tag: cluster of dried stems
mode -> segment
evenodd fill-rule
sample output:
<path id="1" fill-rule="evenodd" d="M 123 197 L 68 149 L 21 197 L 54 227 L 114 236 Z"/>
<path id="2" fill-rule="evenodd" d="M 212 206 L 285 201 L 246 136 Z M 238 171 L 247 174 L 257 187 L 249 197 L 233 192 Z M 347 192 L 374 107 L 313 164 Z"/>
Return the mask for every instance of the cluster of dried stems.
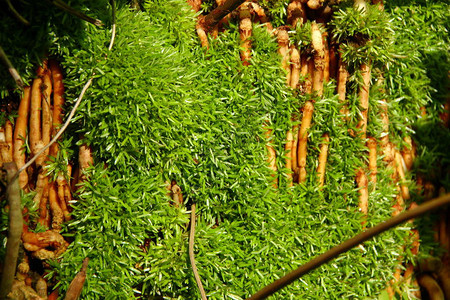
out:
<path id="1" fill-rule="evenodd" d="M 287 132 L 285 148 L 287 158 L 285 166 L 290 172 L 287 179 L 289 187 L 296 183 L 305 183 L 307 176 L 306 164 L 308 135 L 314 110 L 314 98 L 322 96 L 324 82 L 334 79 L 337 83 L 336 91 L 342 104 L 341 114 L 345 120 L 349 121 L 349 112 L 346 97 L 347 81 L 350 75 L 346 64 L 340 54 L 340 47 L 329 40 L 326 30 L 326 26 L 331 17 L 332 9 L 321 0 L 292 0 L 287 7 L 287 25 L 273 29 L 263 9 L 254 1 L 246 1 L 217 24 L 211 32 L 214 38 L 221 29 L 221 24 L 227 22 L 234 16 L 238 18 L 241 43 L 241 59 L 244 65 L 250 65 L 252 22 L 265 23 L 270 33 L 277 36 L 282 67 L 286 75 L 286 82 L 295 92 L 310 96 L 301 109 L 301 117 L 298 121 L 293 117 L 295 125 Z M 405 146 L 400 151 L 389 139 L 389 127 L 388 106 L 386 100 L 381 101 L 381 116 L 383 123 L 383 134 L 379 139 L 367 135 L 369 104 L 369 93 L 372 81 L 371 62 L 367 61 L 359 66 L 362 82 L 359 88 L 359 104 L 360 112 L 355 131 L 349 130 L 350 134 L 366 142 L 368 157 L 368 167 L 355 170 L 355 183 L 359 192 L 359 209 L 365 216 L 369 212 L 369 193 L 375 191 L 377 182 L 377 156 L 382 155 L 384 163 L 383 167 L 392 169 L 392 184 L 397 186 L 398 191 L 393 209 L 393 217 L 405 210 L 405 201 L 410 199 L 406 173 L 412 168 L 415 155 L 415 145 L 410 135 L 404 138 Z M 449 267 L 449 255 L 447 254 L 442 258 L 439 270 L 434 277 L 427 274 L 418 273 L 417 279 L 411 279 L 415 269 L 411 263 L 403 267 L 402 257 L 399 261 L 399 266 L 394 273 L 394 278 L 387 288 L 390 297 L 394 297 L 396 282 L 403 280 L 415 288 L 416 296 L 420 296 L 418 284 L 432 294 L 450 296 Z M 304 24 L 308 20 L 312 20 L 311 33 L 312 48 L 305 51 L 290 43 L 288 31 Z M 319 186 L 324 186 L 328 150 L 331 138 L 329 134 L 324 132 L 316 171 Z M 275 174 L 277 173 L 276 152 L 271 142 L 273 138 L 268 120 L 264 125 L 267 142 L 268 156 L 267 160 L 275 178 L 274 186 L 278 185 Z M 445 249 L 449 250 L 449 221 L 444 212 L 437 227 L 438 240 Z M 203 29 L 200 16 L 197 31 L 203 47 L 208 48 L 207 30 Z M 412 252 L 417 254 L 419 247 L 419 235 L 416 229 L 411 230 Z M 365 0 L 354 0 L 354 7 L 364 14 L 368 4 Z M 200 10 L 201 0 L 189 1 L 196 11 Z M 384 10 L 383 0 L 372 0 L 372 4 L 377 5 L 378 9 Z M 434 292 L 440 289 L 436 279 L 438 277 L 445 292 Z M 383 79 L 381 75 L 377 82 L 382 90 Z M 217 0 L 217 6 L 222 5 L 224 1 Z M 442 115 L 444 123 L 448 115 Z M 415 207 L 416 203 L 411 203 L 410 208 Z M 324 30 L 320 31 L 319 24 Z M 362 225 L 366 224 L 363 218 Z M 429 187 L 432 183 L 426 183 Z"/>
<path id="2" fill-rule="evenodd" d="M 71 220 L 70 209 L 73 192 L 78 182 L 83 179 L 83 172 L 92 162 L 92 157 L 88 147 L 84 146 L 80 147 L 78 167 L 72 173 L 72 163 L 66 166 L 66 172 L 60 172 L 53 181 L 46 167 L 51 160 L 57 158 L 59 150 L 59 143 L 54 143 L 41 154 L 39 154 L 50 142 L 62 125 L 64 98 L 63 72 L 55 60 L 46 61 L 37 69 L 37 75 L 33 82 L 31 87 L 25 87 L 20 103 L 17 117 L 13 123 L 9 119 L 0 129 L 0 167 L 9 163 L 14 163 L 19 169 L 26 165 L 27 161 L 34 159 L 34 163 L 18 174 L 18 183 L 17 187 L 25 193 L 32 191 L 35 193 L 33 200 L 38 210 L 38 220 L 31 220 L 25 208 L 20 217 L 24 219 L 21 237 L 21 241 L 25 252 L 17 268 L 16 278 L 12 286 L 11 296 L 16 299 L 23 297 L 29 297 L 33 292 L 31 285 L 35 286 L 35 297 L 47 298 L 47 284 L 41 273 L 37 274 L 30 269 L 29 262 L 31 258 L 41 260 L 45 264 L 47 259 L 56 259 L 64 252 L 69 244 L 60 233 L 62 222 Z M 36 231 L 39 227 L 44 229 Z"/>

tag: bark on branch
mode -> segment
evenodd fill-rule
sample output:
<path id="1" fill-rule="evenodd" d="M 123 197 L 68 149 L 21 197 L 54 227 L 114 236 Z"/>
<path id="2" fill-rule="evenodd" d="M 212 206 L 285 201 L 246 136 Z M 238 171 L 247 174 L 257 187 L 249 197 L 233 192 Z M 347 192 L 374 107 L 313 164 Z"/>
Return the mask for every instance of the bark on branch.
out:
<path id="1" fill-rule="evenodd" d="M 7 189 L 7 194 L 9 205 L 9 229 L 7 242 L 5 259 L 3 265 L 2 279 L 0 285 L 0 299 L 5 299 L 11 290 L 14 277 L 16 272 L 16 268 L 19 250 L 20 240 L 22 234 L 23 222 L 23 218 L 21 210 L 20 188 L 19 185 L 18 178 L 14 176 L 17 172 L 17 168 L 14 162 L 4 163 L 4 168 L 7 173 L 7 180 L 8 184 Z"/>

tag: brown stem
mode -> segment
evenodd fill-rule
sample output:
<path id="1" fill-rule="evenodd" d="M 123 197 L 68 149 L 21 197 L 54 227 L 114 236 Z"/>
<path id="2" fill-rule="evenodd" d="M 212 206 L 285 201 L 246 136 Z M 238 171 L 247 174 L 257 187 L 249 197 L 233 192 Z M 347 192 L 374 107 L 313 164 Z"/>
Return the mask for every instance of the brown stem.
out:
<path id="1" fill-rule="evenodd" d="M 5 258 L 3 264 L 2 278 L 0 284 L 0 299 L 6 299 L 6 297 L 11 290 L 13 280 L 16 272 L 16 268 L 19 251 L 20 240 L 23 228 L 23 218 L 21 208 L 20 189 L 18 179 L 14 176 L 17 171 L 17 167 L 14 162 L 4 163 L 4 169 L 6 170 L 8 183 L 7 188 L 7 194 L 9 206 L 9 219 L 8 238 L 7 240 Z"/>
<path id="2" fill-rule="evenodd" d="M 214 26 L 223 18 L 230 13 L 245 1 L 246 0 L 226 0 L 224 4 L 218 7 L 212 11 L 204 18 L 202 22 L 202 26 L 206 32 L 207 32 L 211 31 Z"/>
<path id="3" fill-rule="evenodd" d="M 300 78 L 300 54 L 296 47 L 295 46 L 291 46 L 291 71 L 290 86 L 292 89 L 296 89 Z"/>
<path id="4" fill-rule="evenodd" d="M 367 123 L 369 104 L 369 94 L 371 75 L 371 69 L 370 64 L 366 63 L 361 65 L 361 70 L 363 81 L 359 91 L 359 95 L 361 112 L 361 118 L 357 126 L 360 130 L 361 138 L 366 139 Z"/>
<path id="5" fill-rule="evenodd" d="M 287 170 L 287 184 L 290 188 L 293 184 L 292 163 L 293 141 L 293 134 L 292 130 L 288 130 L 286 137 L 285 151 L 286 159 L 285 167 Z"/>
<path id="6" fill-rule="evenodd" d="M 324 185 L 325 175 L 326 166 L 328 154 L 328 147 L 330 140 L 328 133 L 323 134 L 324 140 L 320 148 L 319 161 L 317 169 L 317 173 L 319 177 L 319 186 L 321 187 Z"/>
<path id="7" fill-rule="evenodd" d="M 25 150 L 24 146 L 27 138 L 27 132 L 28 118 L 30 110 L 31 91 L 31 87 L 24 87 L 24 93 L 21 100 L 18 111 L 18 116 L 15 123 L 15 128 L 13 140 L 14 140 L 14 152 L 13 157 L 16 164 L 19 169 L 25 164 L 26 159 L 25 154 Z M 28 175 L 25 171 L 19 174 L 19 182 L 20 188 L 26 190 L 28 183 Z"/>
<path id="8" fill-rule="evenodd" d="M 89 261 L 89 258 L 85 258 L 83 261 L 81 270 L 77 274 L 71 282 L 65 296 L 64 300 L 77 300 L 79 297 L 82 291 L 83 286 L 86 279 L 86 273 Z"/>
<path id="9" fill-rule="evenodd" d="M 377 143 L 374 137 L 369 137 L 367 142 L 367 146 L 369 150 L 369 162 L 370 180 L 372 183 L 372 190 L 376 190 L 377 176 Z"/>
<path id="10" fill-rule="evenodd" d="M 303 109 L 303 115 L 301 125 L 299 132 L 298 141 L 297 155 L 299 170 L 299 183 L 303 183 L 306 179 L 306 163 L 307 145 L 308 131 L 311 125 L 312 116 L 314 108 L 312 101 L 307 101 Z"/>
<path id="11" fill-rule="evenodd" d="M 283 28 L 278 29 L 277 35 L 278 45 L 278 53 L 281 55 L 282 59 L 282 67 L 285 71 L 286 73 L 286 82 L 289 86 L 290 82 L 291 74 L 291 68 L 289 64 L 289 46 L 288 48 L 289 38 L 287 29 L 283 27 Z"/>
<path id="12" fill-rule="evenodd" d="M 325 63 L 324 59 L 325 55 L 325 49 L 322 35 L 317 24 L 318 23 L 313 22 L 311 26 L 312 45 L 314 52 L 314 61 L 313 84 L 313 89 L 320 97 L 323 92 L 323 84 Z"/>
<path id="13" fill-rule="evenodd" d="M 272 134 L 272 130 L 266 126 L 265 125 L 264 132 L 265 130 L 266 143 L 266 147 L 268 151 L 268 156 L 267 161 L 269 165 L 269 167 L 273 172 L 272 176 L 275 178 L 274 182 L 274 186 L 276 189 L 278 180 L 277 177 L 277 173 L 276 156 L 276 152 L 271 143 L 273 137 Z"/>
<path id="14" fill-rule="evenodd" d="M 239 28 L 241 44 L 241 60 L 244 66 L 250 65 L 249 61 L 251 56 L 251 42 L 250 38 L 252 33 L 252 24 L 250 10 L 248 6 L 244 4 L 241 8 L 239 12 L 240 21 L 239 24 Z"/>
<path id="15" fill-rule="evenodd" d="M 294 0 L 289 3 L 289 4 L 287 8 L 287 21 L 290 26 L 294 29 L 297 27 L 298 23 L 303 24 L 306 22 L 307 18 L 306 13 L 305 4 L 298 0 Z"/>
<path id="16" fill-rule="evenodd" d="M 203 287 L 196 265 L 195 260 L 194 248 L 195 230 L 195 203 L 193 203 L 191 207 L 191 220 L 190 225 L 189 246 L 189 257 L 193 271 L 196 282 L 198 287 L 200 291 L 202 300 L 207 300 L 206 294 Z"/>
<path id="17" fill-rule="evenodd" d="M 368 187 L 368 182 L 367 177 L 364 171 L 365 170 L 359 169 L 356 175 L 356 180 L 359 191 L 359 210 L 365 215 L 367 215 L 368 211 L 368 202 L 369 198 Z"/>
<path id="18" fill-rule="evenodd" d="M 63 110 L 63 106 L 65 101 L 63 95 L 64 97 L 64 87 L 63 80 L 62 71 L 60 67 L 56 61 L 50 59 L 49 66 L 51 71 L 53 86 L 53 107 L 52 122 L 53 120 L 52 127 L 52 138 L 55 136 L 62 123 Z M 50 148 L 50 155 L 56 157 L 59 148 L 58 143 L 54 143 Z"/>

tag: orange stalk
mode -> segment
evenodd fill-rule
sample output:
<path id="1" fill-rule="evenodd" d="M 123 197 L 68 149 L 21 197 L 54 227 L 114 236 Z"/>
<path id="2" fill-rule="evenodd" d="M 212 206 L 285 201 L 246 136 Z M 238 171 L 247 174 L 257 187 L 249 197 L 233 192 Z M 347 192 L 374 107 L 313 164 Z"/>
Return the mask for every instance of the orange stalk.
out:
<path id="1" fill-rule="evenodd" d="M 23 96 L 20 103 L 18 111 L 18 116 L 15 123 L 15 128 L 13 140 L 14 140 L 14 150 L 13 157 L 18 169 L 19 169 L 24 165 L 26 161 L 24 145 L 27 138 L 27 132 L 28 118 L 30 110 L 31 92 L 31 87 L 25 87 Z M 26 189 L 28 182 L 28 175 L 26 171 L 19 173 L 19 185 L 21 189 Z"/>
<path id="2" fill-rule="evenodd" d="M 320 0 L 310 0 L 306 2 L 308 3 L 307 4 L 310 9 L 316 10 L 320 8 L 321 7 L 321 3 Z"/>
<path id="3" fill-rule="evenodd" d="M 359 122 L 357 126 L 360 130 L 361 138 L 366 139 L 367 123 L 369 104 L 369 94 L 371 75 L 371 69 L 370 64 L 362 64 L 361 67 L 363 82 L 360 88 L 359 93 L 360 104 L 361 112 L 361 117 Z"/>
<path id="4" fill-rule="evenodd" d="M 337 80 L 338 61 L 338 55 L 335 47 L 332 45 L 329 49 L 329 77 Z"/>
<path id="5" fill-rule="evenodd" d="M 347 66 L 343 61 L 341 56 L 339 59 L 338 67 L 337 82 L 337 89 L 338 97 L 340 101 L 343 105 L 340 111 L 344 116 L 345 119 L 348 119 L 348 113 L 349 115 L 348 107 L 345 101 L 346 99 L 346 87 L 347 81 L 349 74 L 347 70 Z"/>
<path id="6" fill-rule="evenodd" d="M 394 158 L 395 160 L 396 173 L 398 174 L 401 188 L 401 194 L 403 199 L 406 200 L 410 199 L 409 189 L 405 183 L 406 179 L 403 164 L 402 157 L 398 150 L 395 150 Z"/>
<path id="7" fill-rule="evenodd" d="M 297 50 L 295 46 L 291 46 L 291 70 L 290 87 L 294 89 L 296 89 L 299 81 L 300 71 L 300 54 L 298 50 Z"/>
<path id="8" fill-rule="evenodd" d="M 51 102 L 52 86 L 51 75 L 49 69 L 46 69 L 43 76 L 42 99 L 42 134 L 41 138 L 44 145 L 47 145 L 50 141 L 51 132 L 52 126 L 52 113 L 51 109 L 52 101 Z M 45 152 L 48 154 L 48 151 Z"/>
<path id="9" fill-rule="evenodd" d="M 328 147 L 330 140 L 328 133 L 323 134 L 324 140 L 320 148 L 319 161 L 317 171 L 319 178 L 319 186 L 321 187 L 324 185 L 325 175 L 326 166 L 328 153 Z"/>
<path id="10" fill-rule="evenodd" d="M 60 230 L 64 218 L 64 214 L 58 202 L 58 196 L 55 184 L 55 182 L 53 182 L 49 184 L 49 204 L 52 215 L 52 228 L 56 230 Z"/>
<path id="11" fill-rule="evenodd" d="M 310 69 L 314 69 L 313 61 L 308 59 L 306 55 L 301 55 L 300 74 L 305 81 L 304 81 L 302 85 L 302 89 L 304 93 L 311 93 L 312 89 L 312 83 L 310 73 Z"/>
<path id="12" fill-rule="evenodd" d="M 11 162 L 13 161 L 13 157 L 12 140 L 12 127 L 11 121 L 7 120 L 3 127 L 0 128 L 0 160 L 1 164 Z"/>
<path id="13" fill-rule="evenodd" d="M 41 86 L 43 82 L 41 77 L 37 77 L 33 82 L 31 90 L 31 104 L 30 113 L 29 134 L 30 148 L 33 156 L 40 150 L 36 148 L 40 140 L 41 142 L 41 107 L 42 101 Z"/>
<path id="14" fill-rule="evenodd" d="M 292 129 L 293 140 L 292 142 L 291 161 L 293 173 L 293 180 L 295 180 L 298 176 L 298 162 L 297 155 L 298 141 L 298 137 L 299 129 L 298 125 L 294 125 Z"/>
<path id="15" fill-rule="evenodd" d="M 411 138 L 411 136 L 407 136 L 404 138 L 404 142 L 408 145 L 405 146 L 401 152 L 402 156 L 403 159 L 407 170 L 411 170 L 412 166 L 413 166 L 414 160 L 416 155 L 415 146 Z"/>
<path id="16" fill-rule="evenodd" d="M 369 137 L 368 141 L 367 142 L 367 146 L 369 150 L 369 162 L 370 180 L 373 184 L 372 189 L 374 190 L 376 189 L 377 177 L 377 144 L 376 140 L 372 137 Z"/>
<path id="17" fill-rule="evenodd" d="M 285 152 L 286 158 L 285 168 L 287 169 L 287 184 L 290 188 L 293 184 L 292 163 L 293 141 L 293 135 L 292 130 L 288 130 L 286 136 Z"/>
<path id="18" fill-rule="evenodd" d="M 48 179 L 46 175 L 45 177 L 45 173 L 46 172 L 43 171 L 39 172 L 37 179 L 35 190 L 36 193 L 33 199 L 37 206 L 38 205 L 39 207 L 44 190 L 48 182 Z"/>
<path id="19" fill-rule="evenodd" d="M 278 53 L 281 55 L 282 59 L 282 68 L 285 70 L 286 74 L 286 82 L 289 86 L 290 82 L 291 72 L 291 68 L 289 64 L 289 49 L 288 45 L 289 41 L 289 37 L 286 28 L 285 29 L 284 27 L 279 29 L 277 34 L 278 46 Z"/>
<path id="20" fill-rule="evenodd" d="M 47 180 L 46 179 L 46 184 L 43 189 L 41 197 L 39 201 L 39 216 L 38 223 L 40 224 L 46 228 L 50 227 L 51 217 L 47 208 L 48 201 L 49 195 L 49 188 L 47 184 Z"/>
<path id="21" fill-rule="evenodd" d="M 63 80 L 62 71 L 60 67 L 56 61 L 52 60 L 49 63 L 51 72 L 53 85 L 53 109 L 52 118 L 53 122 L 52 127 L 52 137 L 54 137 L 59 129 L 63 121 L 62 119 L 63 113 L 63 106 L 65 101 L 64 98 L 64 87 Z M 56 156 L 58 149 L 58 143 L 54 143 L 50 148 L 50 155 Z"/>
<path id="22" fill-rule="evenodd" d="M 255 12 L 258 17 L 260 22 L 266 25 L 267 29 L 270 32 L 268 33 L 272 33 L 273 29 L 273 27 L 265 13 L 263 8 L 258 4 L 254 2 L 250 2 L 250 5 L 253 11 L 254 12 Z"/>
<path id="23" fill-rule="evenodd" d="M 314 60 L 313 83 L 313 89 L 320 97 L 323 92 L 323 85 L 325 62 L 325 49 L 322 34 L 319 29 L 317 23 L 313 22 L 311 26 L 312 45 L 314 52 Z"/>
<path id="24" fill-rule="evenodd" d="M 359 169 L 356 175 L 356 179 L 357 185 L 359 189 L 359 210 L 365 215 L 367 215 L 368 211 L 368 203 L 369 197 L 368 186 L 368 182 L 367 177 L 365 173 L 362 169 Z"/>
<path id="25" fill-rule="evenodd" d="M 301 25 L 305 23 L 307 19 L 305 7 L 305 4 L 298 0 L 294 0 L 289 3 L 289 4 L 287 8 L 287 21 L 290 26 L 295 29 L 297 25 L 299 21 Z"/>
<path id="26" fill-rule="evenodd" d="M 306 165 L 307 145 L 308 131 L 311 125 L 312 116 L 314 107 L 311 101 L 307 101 L 303 109 L 303 115 L 298 138 L 297 157 L 298 161 L 299 173 L 299 183 L 303 183 L 306 179 Z"/>
<path id="27" fill-rule="evenodd" d="M 266 126 L 265 131 L 266 143 L 266 147 L 268 151 L 268 157 L 267 161 L 269 165 L 269 168 L 273 171 L 273 175 L 271 176 L 275 177 L 274 187 L 278 187 L 277 186 L 278 181 L 276 177 L 277 172 L 276 159 L 276 152 L 272 145 L 271 146 L 271 141 L 273 137 L 272 134 L 272 130 Z"/>
<path id="28" fill-rule="evenodd" d="M 57 194 L 59 202 L 59 205 L 63 213 L 65 221 L 69 221 L 71 219 L 69 211 L 68 211 L 65 194 L 65 188 L 67 185 L 67 183 L 63 175 L 59 173 L 56 180 L 57 184 Z"/>
<path id="29" fill-rule="evenodd" d="M 199 17 L 199 21 L 197 23 L 196 27 L 196 31 L 201 43 L 202 47 L 204 47 L 207 49 L 209 49 L 209 44 L 206 32 L 203 26 L 202 27 L 201 17 Z"/>
<path id="30" fill-rule="evenodd" d="M 78 159 L 80 168 L 79 175 L 81 175 L 88 167 L 92 166 L 93 163 L 92 148 L 84 144 L 82 144 L 79 149 L 79 157 Z"/>
<path id="31" fill-rule="evenodd" d="M 239 24 L 239 28 L 241 44 L 241 60 L 246 67 L 251 63 L 249 61 L 251 57 L 251 42 L 250 38 L 252 33 L 252 27 L 251 16 L 249 6 L 246 2 L 241 7 L 239 13 L 240 20 Z"/>
<path id="32" fill-rule="evenodd" d="M 328 33 L 326 32 L 324 32 L 322 36 L 323 36 L 324 54 L 324 63 L 323 76 L 323 80 L 324 82 L 328 82 L 330 79 L 330 51 L 328 45 L 328 41 L 327 36 L 328 38 Z"/>

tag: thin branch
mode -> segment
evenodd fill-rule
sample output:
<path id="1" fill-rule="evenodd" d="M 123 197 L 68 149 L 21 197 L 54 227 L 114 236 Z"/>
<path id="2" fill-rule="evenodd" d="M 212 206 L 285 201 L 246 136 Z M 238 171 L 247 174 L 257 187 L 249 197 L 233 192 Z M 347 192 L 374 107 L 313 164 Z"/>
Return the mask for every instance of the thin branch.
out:
<path id="1" fill-rule="evenodd" d="M 11 11 L 16 18 L 22 23 L 27 26 L 31 25 L 30 24 L 30 22 L 26 19 L 15 9 L 10 0 L 6 0 L 8 6 Z"/>
<path id="2" fill-rule="evenodd" d="M 24 86 L 23 80 L 16 69 L 12 64 L 8 57 L 1 46 L 0 47 L 0 58 L 8 69 L 8 70 L 16 83 L 22 90 Z"/>
<path id="3" fill-rule="evenodd" d="M 216 8 L 212 11 L 204 18 L 202 26 L 207 32 L 211 31 L 212 26 L 213 27 L 221 20 L 227 15 L 230 13 L 245 1 L 246 0 L 227 0 L 224 4 Z"/>
<path id="4" fill-rule="evenodd" d="M 195 227 L 195 203 L 193 203 L 191 207 L 191 222 L 190 226 L 189 247 L 189 256 L 194 275 L 197 284 L 201 294 L 202 300 L 207 300 L 206 294 L 203 287 L 195 262 L 194 249 Z"/>
<path id="5" fill-rule="evenodd" d="M 64 124 L 50 142 L 46 145 L 34 156 L 23 166 L 18 170 L 13 179 L 17 178 L 20 173 L 21 172 L 25 170 L 43 153 L 53 144 L 56 142 L 66 129 L 67 128 L 83 98 L 84 94 L 91 84 L 93 80 L 93 76 L 96 74 L 93 74 L 92 76 L 87 82 L 84 86 L 81 92 L 79 97 L 71 111 L 65 123 Z"/>
<path id="6" fill-rule="evenodd" d="M 16 164 L 13 161 L 8 163 L 4 163 L 4 168 L 7 173 L 8 184 L 7 189 L 7 194 L 9 205 L 9 227 L 5 258 L 3 264 L 3 269 L 0 287 L 0 299 L 5 299 L 11 290 L 13 281 L 16 271 L 16 267 L 18 258 L 20 241 L 23 228 L 23 218 L 21 210 L 21 206 L 20 189 L 16 174 L 17 168 Z"/>
<path id="7" fill-rule="evenodd" d="M 81 12 L 73 8 L 61 0 L 47 0 L 49 1 L 54 5 L 62 10 L 63 10 L 81 19 L 93 24 L 94 25 L 98 26 L 102 26 L 104 25 L 102 21 L 101 20 L 92 18 Z"/>
<path id="8" fill-rule="evenodd" d="M 108 49 L 110 52 L 112 48 L 114 43 L 116 32 L 116 12 L 115 1 L 113 0 L 111 0 L 112 12 L 112 31 L 110 43 L 108 47 Z"/>
<path id="9" fill-rule="evenodd" d="M 324 264 L 335 258 L 339 255 L 368 240 L 373 237 L 406 221 L 423 215 L 424 214 L 450 204 L 450 193 L 427 202 L 411 210 L 409 210 L 389 219 L 388 220 L 377 225 L 332 248 L 326 252 L 318 256 L 281 278 L 268 285 L 246 300 L 255 300 L 263 299 L 269 296 L 298 279 L 302 276 Z"/>

